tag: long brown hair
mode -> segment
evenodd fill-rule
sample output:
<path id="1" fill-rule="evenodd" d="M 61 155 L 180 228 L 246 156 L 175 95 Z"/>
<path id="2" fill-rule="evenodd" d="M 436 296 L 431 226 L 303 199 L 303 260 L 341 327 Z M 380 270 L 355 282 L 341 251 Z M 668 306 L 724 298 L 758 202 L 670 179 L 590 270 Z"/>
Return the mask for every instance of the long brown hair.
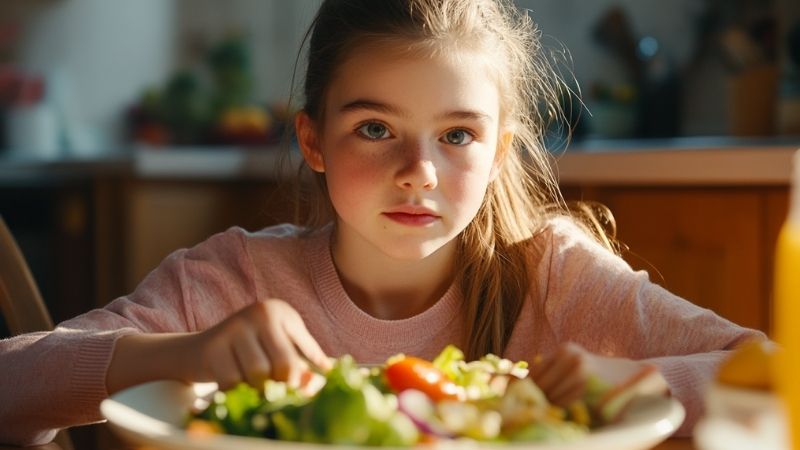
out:
<path id="1" fill-rule="evenodd" d="M 411 51 L 432 54 L 446 54 L 463 46 L 482 51 L 491 64 L 501 97 L 501 125 L 514 130 L 513 140 L 505 152 L 500 174 L 490 185 L 479 212 L 459 237 L 459 260 L 455 266 L 466 304 L 466 354 L 473 359 L 488 352 L 502 355 L 531 284 L 527 259 L 530 251 L 524 243 L 541 228 L 549 215 L 567 212 L 552 171 L 550 156 L 542 144 L 545 128 L 550 120 L 561 115 L 559 100 L 567 89 L 555 72 L 539 41 L 539 34 L 531 19 L 505 0 L 327 0 L 322 4 L 309 30 L 305 81 L 303 86 L 304 110 L 317 124 L 322 123 L 327 90 L 335 71 L 353 49 L 366 43 L 401 43 Z M 297 211 L 302 211 L 304 224 L 313 230 L 330 222 L 335 216 L 328 197 L 323 173 L 305 173 L 302 178 L 315 177 L 315 182 L 307 183 Z"/>

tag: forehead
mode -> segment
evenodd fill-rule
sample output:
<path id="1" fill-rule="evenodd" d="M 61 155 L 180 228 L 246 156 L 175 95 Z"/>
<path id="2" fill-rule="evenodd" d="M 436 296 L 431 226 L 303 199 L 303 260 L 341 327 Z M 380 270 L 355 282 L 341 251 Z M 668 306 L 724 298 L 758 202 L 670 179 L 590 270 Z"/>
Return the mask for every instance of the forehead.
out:
<path id="1" fill-rule="evenodd" d="M 340 64 L 329 85 L 326 109 L 332 112 L 351 101 L 362 99 L 376 100 L 389 103 L 407 111 L 421 114 L 453 110 L 479 110 L 497 120 L 500 112 L 500 98 L 496 81 L 485 58 L 477 52 L 467 50 L 424 52 L 410 50 L 406 47 L 388 44 L 376 45 L 360 45 Z"/>

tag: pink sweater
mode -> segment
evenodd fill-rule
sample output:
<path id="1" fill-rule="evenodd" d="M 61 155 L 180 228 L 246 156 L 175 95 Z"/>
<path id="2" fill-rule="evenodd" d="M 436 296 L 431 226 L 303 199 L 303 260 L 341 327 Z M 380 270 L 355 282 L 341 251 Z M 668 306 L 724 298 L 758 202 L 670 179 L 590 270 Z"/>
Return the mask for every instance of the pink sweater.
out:
<path id="1" fill-rule="evenodd" d="M 175 251 L 129 295 L 59 325 L 53 332 L 28 334 L 0 341 L 0 443 L 29 445 L 51 441 L 56 429 L 100 420 L 99 403 L 106 397 L 105 376 L 116 338 L 129 333 L 191 331 L 207 329 L 255 300 L 273 297 L 288 301 L 302 316 L 312 334 L 330 357 L 350 353 L 360 363 L 381 363 L 390 355 L 401 352 L 431 358 L 449 343 L 463 346 L 461 335 L 463 329 L 462 296 L 454 285 L 435 305 L 417 316 L 397 321 L 380 320 L 367 315 L 352 303 L 341 285 L 329 251 L 330 227 L 304 239 L 296 226 L 282 225 L 251 233 L 235 227 L 214 236 L 194 248 Z M 536 355 L 550 353 L 560 342 L 573 341 L 593 352 L 651 361 L 659 366 L 673 393 L 685 406 L 688 414 L 682 433 L 689 432 L 702 411 L 702 392 L 726 351 L 744 339 L 764 334 L 743 328 L 675 296 L 648 280 L 647 273 L 633 271 L 623 260 L 603 249 L 568 220 L 556 219 L 534 238 L 531 290 L 503 356 L 515 360 L 532 360 Z"/>

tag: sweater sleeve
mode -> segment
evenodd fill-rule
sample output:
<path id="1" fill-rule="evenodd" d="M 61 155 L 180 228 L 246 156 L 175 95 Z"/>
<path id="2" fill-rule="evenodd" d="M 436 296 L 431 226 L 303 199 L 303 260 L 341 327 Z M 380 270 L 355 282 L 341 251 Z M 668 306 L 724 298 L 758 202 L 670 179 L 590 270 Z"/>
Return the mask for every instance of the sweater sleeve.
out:
<path id="1" fill-rule="evenodd" d="M 99 403 L 108 396 L 105 384 L 106 372 L 112 356 L 116 339 L 127 334 L 193 331 L 217 322 L 253 299 L 252 269 L 243 244 L 243 234 L 237 228 L 215 236 L 191 250 L 179 250 L 169 256 L 141 282 L 132 294 L 117 299 L 102 309 L 97 309 L 61 323 L 53 331 L 25 334 L 0 341 L 0 365 L 3 369 L 0 385 L 0 443 L 27 446 L 51 441 L 58 429 L 100 421 Z"/>
<path id="2" fill-rule="evenodd" d="M 738 343 L 751 338 L 767 339 L 763 333 L 736 325 L 711 311 L 697 306 L 671 293 L 649 280 L 646 272 L 633 270 L 623 259 L 606 250 L 586 235 L 575 225 L 560 222 L 553 231 L 545 311 L 550 326 L 559 341 L 573 341 L 595 353 L 647 361 L 657 365 L 668 383 L 673 396 L 683 404 L 687 413 L 684 423 L 678 431 L 678 435 L 689 435 L 704 409 L 704 390 L 715 374 L 719 364 Z"/>

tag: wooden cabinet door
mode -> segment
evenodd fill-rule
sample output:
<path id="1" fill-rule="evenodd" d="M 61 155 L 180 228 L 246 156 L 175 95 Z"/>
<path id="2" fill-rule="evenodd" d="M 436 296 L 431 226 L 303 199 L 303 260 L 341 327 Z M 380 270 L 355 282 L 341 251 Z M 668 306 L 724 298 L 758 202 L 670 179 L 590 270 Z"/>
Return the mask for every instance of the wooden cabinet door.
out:
<path id="1" fill-rule="evenodd" d="M 621 188 L 584 189 L 580 194 L 583 198 L 601 201 L 610 208 L 616 219 L 619 240 L 629 248 L 622 255 L 635 269 L 647 270 L 652 280 L 678 295 L 700 306 L 711 309 L 726 318 L 744 326 L 767 330 L 769 325 L 769 308 L 766 296 L 768 288 L 765 273 L 764 261 L 771 252 L 765 242 L 764 193 L 754 189 L 722 188 Z"/>
<path id="2" fill-rule="evenodd" d="M 234 225 L 253 231 L 269 225 L 291 220 L 290 199 L 284 197 L 274 184 L 260 181 L 203 181 L 131 180 L 125 191 L 127 226 L 125 243 L 126 263 L 124 283 L 126 293 L 132 291 L 152 269 L 156 268 L 167 255 L 178 249 L 191 247 Z"/>

